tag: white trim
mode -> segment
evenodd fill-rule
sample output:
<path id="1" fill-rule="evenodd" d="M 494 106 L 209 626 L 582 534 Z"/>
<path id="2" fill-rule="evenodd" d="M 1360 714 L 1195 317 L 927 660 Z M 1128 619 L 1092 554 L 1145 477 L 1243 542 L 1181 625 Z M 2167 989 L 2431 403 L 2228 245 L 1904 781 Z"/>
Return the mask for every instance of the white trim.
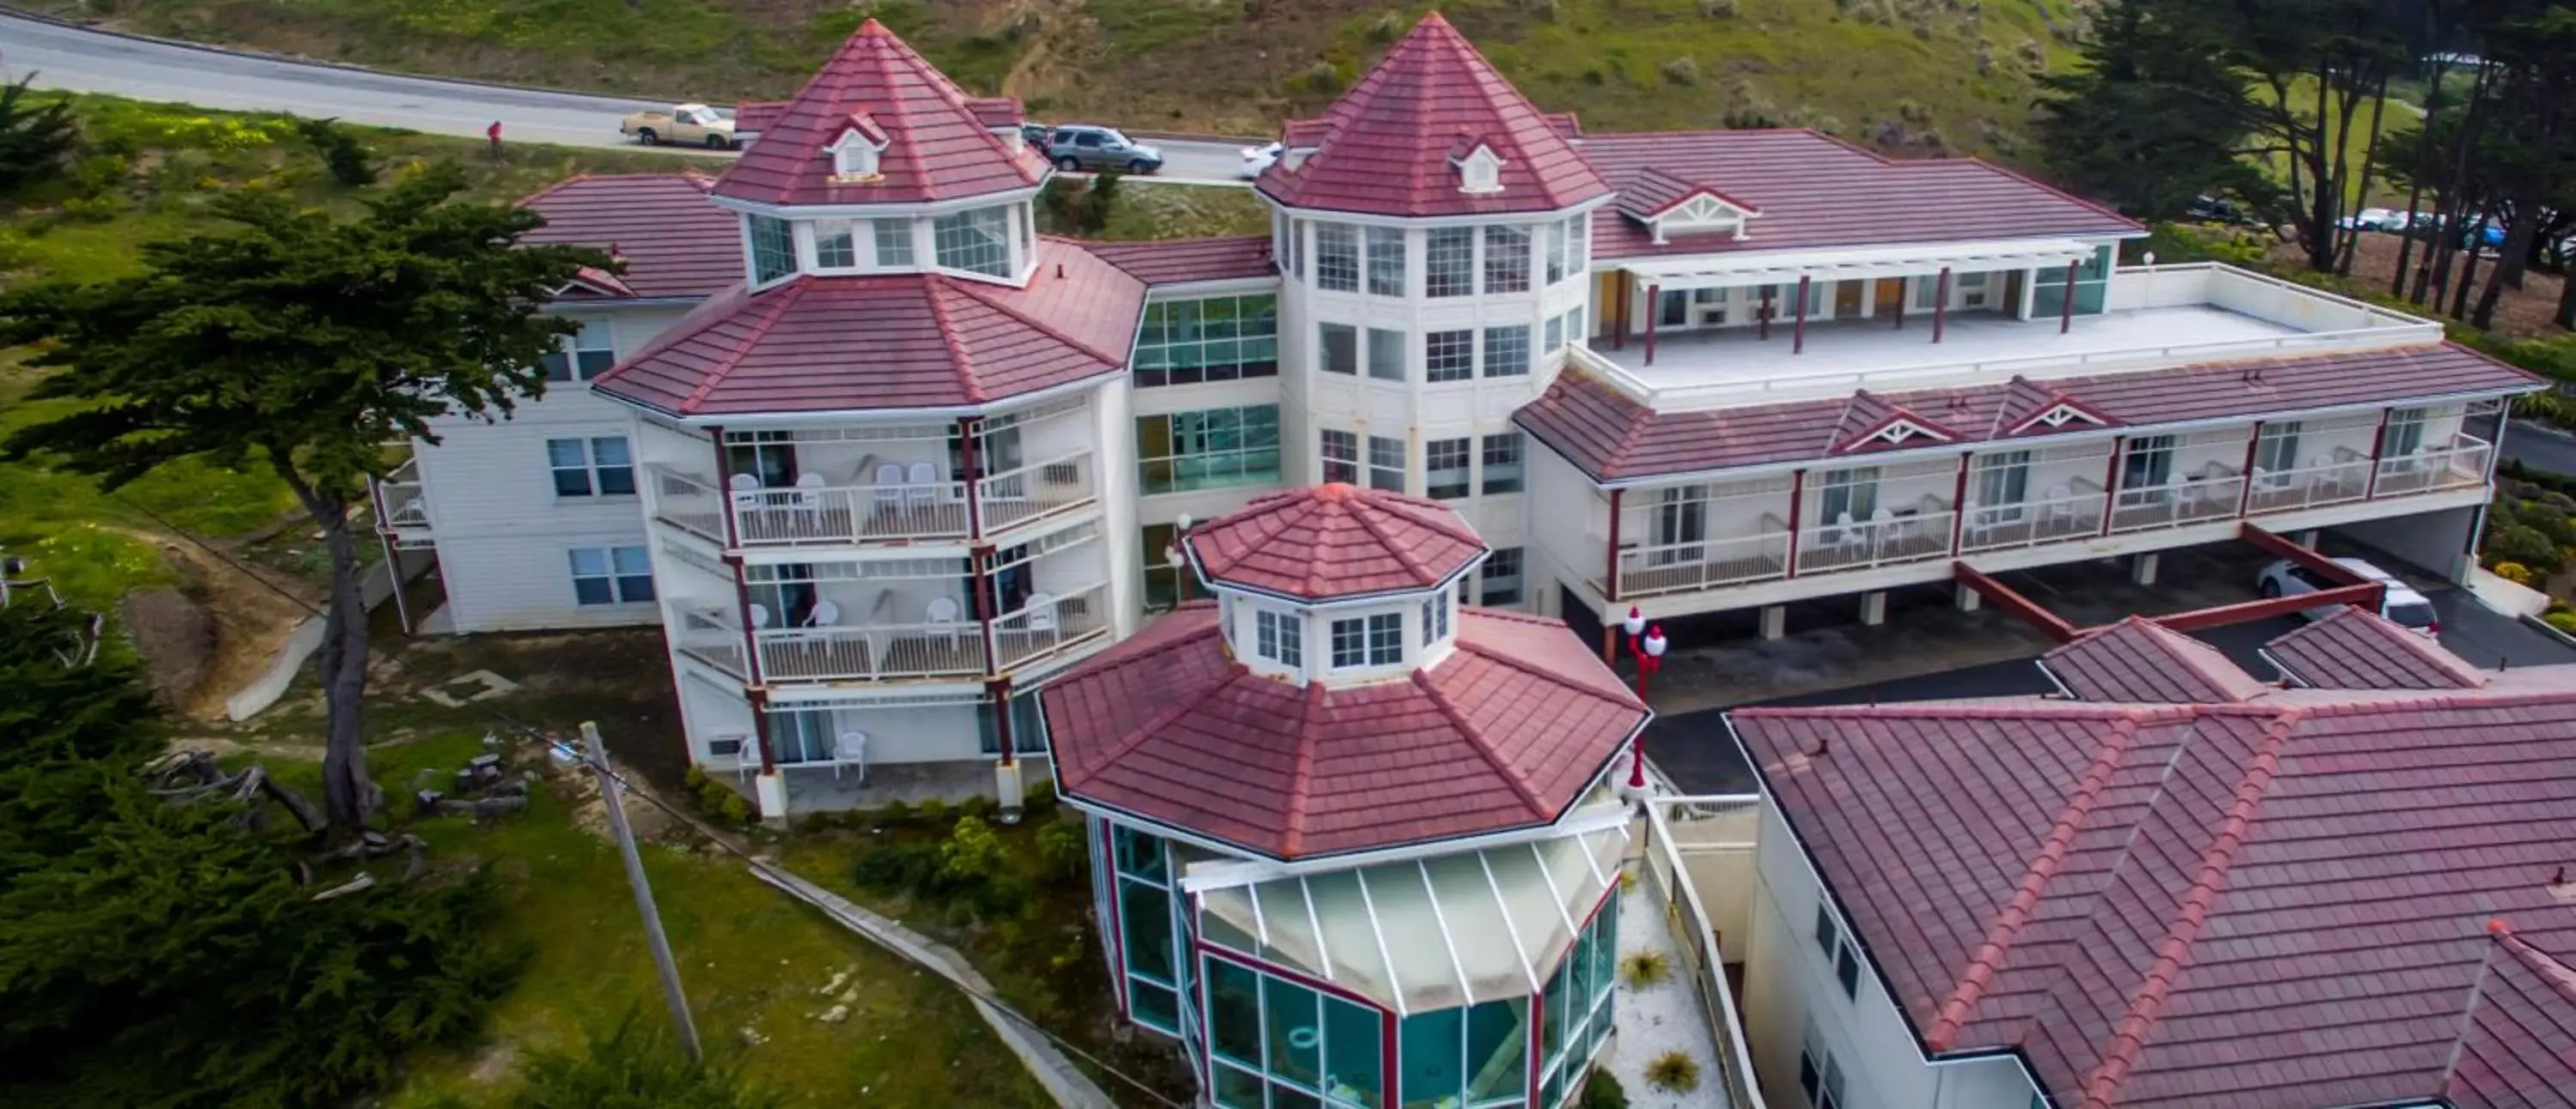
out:
<path id="1" fill-rule="evenodd" d="M 1476 1004 L 1478 1000 L 1472 989 L 1472 984 L 1458 956 L 1458 945 L 1446 920 L 1439 892 L 1433 884 L 1425 860 L 1415 859 L 1415 863 L 1425 894 L 1443 941 L 1443 951 L 1449 958 L 1463 997 L 1469 1006 Z"/>
<path id="2" fill-rule="evenodd" d="M 1777 283 L 1806 276 L 1827 280 L 1884 275 L 1917 274 L 1929 269 L 2024 270 L 2040 266 L 2095 259 L 2101 245 L 2068 238 L 2047 238 L 1958 243 L 1935 243 L 1814 250 L 1636 258 L 1616 268 L 1627 270 L 1639 286 L 1660 285 L 1667 291 L 1705 286 Z"/>
<path id="3" fill-rule="evenodd" d="M 711 193 L 707 198 L 719 207 L 746 214 L 769 215 L 793 219 L 806 219 L 818 217 L 847 217 L 868 218 L 905 215 L 938 215 L 1006 203 L 1032 202 L 1043 188 L 1043 178 L 1039 184 L 959 198 L 923 203 L 911 203 L 782 205 L 744 200 Z"/>
<path id="4" fill-rule="evenodd" d="M 1319 968 L 1325 981 L 1336 982 L 1333 972 L 1328 940 L 1320 923 L 1320 918 L 1314 907 L 1314 898 L 1306 876 L 1300 875 L 1296 879 L 1307 914 L 1309 926 L 1315 938 Z"/>
<path id="5" fill-rule="evenodd" d="M 1509 938 L 1524 970 L 1532 996 L 1538 996 L 1544 985 L 1514 922 L 1510 903 L 1503 898 L 1498 879 L 1492 874 L 1488 854 L 1479 851 L 1475 856 L 1498 906 Z"/>
<path id="6" fill-rule="evenodd" d="M 1196 893 L 1300 876 L 1449 855 L 1467 851 L 1499 848 L 1519 843 L 1536 844 L 1623 827 L 1634 815 L 1623 807 L 1605 809 L 1578 820 L 1563 820 L 1550 827 L 1431 842 L 1367 854 L 1343 855 L 1291 862 L 1246 858 L 1223 862 L 1203 862 L 1192 867 L 1190 874 L 1181 880 L 1183 889 Z M 1242 857 L 1242 847 L 1223 847 L 1224 854 Z M 1080 806 L 1079 798 L 1066 794 L 1066 801 Z M 1125 816 L 1130 823 L 1141 818 Z M 1612 766 L 1623 760 L 1611 759 Z"/>
<path id="7" fill-rule="evenodd" d="M 1410 1015 L 1409 1006 L 1405 1004 L 1406 993 L 1398 977 L 1397 965 L 1386 942 L 1382 925 L 1366 880 L 1364 866 L 1349 870 L 1362 895 L 1363 905 L 1372 932 L 1376 939 L 1382 963 L 1387 968 L 1388 994 L 1399 1017 Z"/>
<path id="8" fill-rule="evenodd" d="M 1327 208 L 1314 208 L 1288 205 L 1256 190 L 1256 194 L 1274 209 L 1295 219 L 1423 229 L 1459 226 L 1479 226 L 1498 223 L 1523 224 L 1590 214 L 1615 202 L 1616 194 L 1610 193 L 1563 208 L 1540 208 L 1468 215 L 1424 217 L 1395 216 Z M 1588 260 L 1598 262 L 1597 236 L 1587 240 Z M 1441 298 L 1445 301 L 1464 298 Z"/>

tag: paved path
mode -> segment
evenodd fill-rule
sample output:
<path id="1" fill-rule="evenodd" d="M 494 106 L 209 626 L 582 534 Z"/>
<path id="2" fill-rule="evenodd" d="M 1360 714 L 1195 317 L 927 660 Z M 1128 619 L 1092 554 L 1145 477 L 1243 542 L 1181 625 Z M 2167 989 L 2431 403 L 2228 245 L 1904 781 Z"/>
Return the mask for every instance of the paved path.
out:
<path id="1" fill-rule="evenodd" d="M 2576 435 L 2523 420 L 2513 420 L 2504 438 L 2503 456 L 2533 469 L 2564 475 L 2576 476 Z"/>
<path id="2" fill-rule="evenodd" d="M 481 137 L 492 122 L 502 122 L 505 139 L 576 146 L 609 147 L 633 145 L 617 131 L 623 115 L 651 104 L 639 99 L 511 87 L 406 75 L 117 34 L 0 12 L 0 75 L 12 81 L 34 71 L 37 86 L 190 104 L 217 109 L 279 112 L 450 135 Z M 1166 153 L 1165 179 L 1238 184 L 1240 144 L 1220 141 L 1154 140 Z"/>

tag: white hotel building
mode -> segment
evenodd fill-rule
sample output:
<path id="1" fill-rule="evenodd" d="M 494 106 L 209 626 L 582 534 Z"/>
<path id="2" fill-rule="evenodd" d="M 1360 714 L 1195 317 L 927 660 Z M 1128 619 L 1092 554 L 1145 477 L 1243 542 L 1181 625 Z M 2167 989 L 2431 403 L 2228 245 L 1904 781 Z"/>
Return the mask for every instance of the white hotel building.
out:
<path id="1" fill-rule="evenodd" d="M 2116 267 L 2116 246 L 2142 229 L 2108 210 L 1975 160 L 1892 161 L 1807 130 L 1584 135 L 1570 116 L 1539 113 L 1438 17 L 1419 26 L 1322 118 L 1286 125 L 1284 156 L 1253 185 L 1276 212 L 1271 236 L 1104 244 L 1036 235 L 1032 203 L 1053 168 L 1020 142 L 1015 101 L 970 98 L 877 24 L 864 26 L 722 175 L 583 178 L 530 199 L 552 222 L 537 238 L 610 247 L 627 265 L 568 287 L 551 310 L 582 320 L 546 398 L 496 426 L 460 422 L 380 494 L 388 542 L 436 548 L 448 595 L 435 626 L 460 632 L 660 622 L 694 761 L 749 788 L 766 816 L 932 792 L 1018 791 L 1022 759 L 1045 757 L 1032 691 L 1201 587 L 1171 556 L 1179 529 L 1283 489 L 1336 480 L 1450 502 L 1494 551 L 1460 590 L 1476 602 L 1562 616 L 1586 631 L 1637 606 L 1656 619 L 1755 609 L 1775 636 L 1787 602 L 1845 595 L 1874 620 L 1887 589 L 1991 571 L 2224 540 L 2249 519 L 2271 530 L 2351 529 L 2438 570 L 2463 567 L 2490 484 L 2498 406 L 2534 379 L 2444 341 L 2436 324 L 2221 266 Z"/>

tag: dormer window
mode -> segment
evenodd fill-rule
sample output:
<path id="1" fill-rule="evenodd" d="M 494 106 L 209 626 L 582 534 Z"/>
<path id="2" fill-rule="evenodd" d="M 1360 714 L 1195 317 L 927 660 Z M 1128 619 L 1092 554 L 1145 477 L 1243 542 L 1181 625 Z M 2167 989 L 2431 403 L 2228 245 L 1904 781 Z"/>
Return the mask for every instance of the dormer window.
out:
<path id="1" fill-rule="evenodd" d="M 1426 647 L 1438 645 L 1447 639 L 1449 632 L 1451 595 L 1444 592 L 1424 600 L 1422 608 L 1422 635 Z"/>
<path id="2" fill-rule="evenodd" d="M 1503 161 L 1489 146 L 1480 143 L 1465 157 L 1453 160 L 1461 177 L 1460 192 L 1468 194 L 1492 194 L 1504 191 L 1498 175 Z"/>
<path id="3" fill-rule="evenodd" d="M 1335 670 L 1402 665 L 1404 659 L 1402 617 L 1400 611 L 1334 620 L 1330 626 L 1330 666 Z"/>
<path id="4" fill-rule="evenodd" d="M 854 115 L 827 149 L 834 157 L 833 180 L 837 183 L 854 183 L 873 182 L 882 178 L 881 156 L 889 143 L 889 136 L 866 115 Z"/>
<path id="5" fill-rule="evenodd" d="M 1726 233 L 1737 240 L 1744 239 L 1747 221 L 1758 213 L 1708 192 L 1700 192 L 1687 197 L 1667 209 L 1651 222 L 1654 242 L 1665 243 L 1669 236 L 1710 233 Z"/>
<path id="6" fill-rule="evenodd" d="M 1290 668 L 1302 667 L 1305 623 L 1303 614 L 1280 612 L 1264 608 L 1255 612 L 1255 653 L 1260 659 Z"/>

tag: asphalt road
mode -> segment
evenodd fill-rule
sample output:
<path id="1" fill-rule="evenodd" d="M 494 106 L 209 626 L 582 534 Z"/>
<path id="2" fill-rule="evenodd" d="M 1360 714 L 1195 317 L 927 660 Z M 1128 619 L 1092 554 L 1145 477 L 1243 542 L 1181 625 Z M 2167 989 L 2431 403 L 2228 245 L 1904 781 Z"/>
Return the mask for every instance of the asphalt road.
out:
<path id="1" fill-rule="evenodd" d="M 2576 476 L 2576 435 L 2521 420 L 2514 420 L 2504 435 L 2503 456 L 2533 469 L 2564 475 Z"/>
<path id="2" fill-rule="evenodd" d="M 0 75 L 11 81 L 34 71 L 37 86 L 235 110 L 271 111 L 442 134 L 481 137 L 492 122 L 502 122 L 505 140 L 597 147 L 632 145 L 617 129 L 624 114 L 653 104 L 635 99 L 497 86 L 410 76 L 115 35 L 0 13 Z M 1241 162 L 1238 143 L 1156 139 L 1166 156 L 1163 178 L 1237 184 Z"/>

